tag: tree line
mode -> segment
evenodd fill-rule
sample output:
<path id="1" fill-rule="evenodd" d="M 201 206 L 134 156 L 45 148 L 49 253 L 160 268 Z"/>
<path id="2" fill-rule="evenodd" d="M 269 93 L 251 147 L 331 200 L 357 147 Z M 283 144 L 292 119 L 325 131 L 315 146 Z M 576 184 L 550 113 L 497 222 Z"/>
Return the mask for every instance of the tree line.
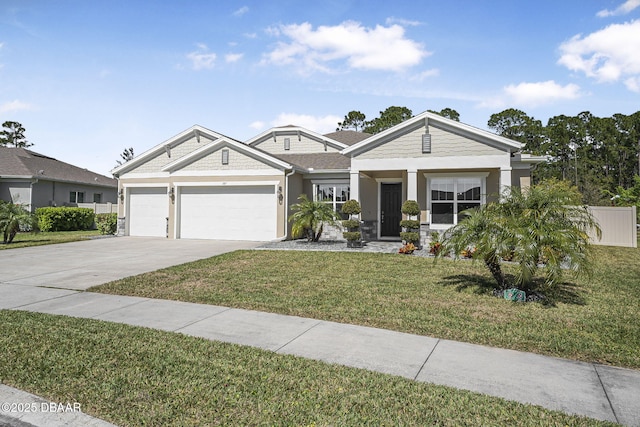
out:
<path id="1" fill-rule="evenodd" d="M 520 110 L 511 108 L 490 116 L 487 126 L 499 135 L 524 143 L 523 152 L 547 157 L 548 161 L 537 166 L 533 173 L 535 184 L 549 178 L 570 181 L 583 194 L 583 203 L 593 205 L 606 205 L 616 203 L 627 204 L 625 195 L 638 193 L 640 203 L 640 111 L 630 115 L 616 114 L 610 117 L 598 117 L 587 111 L 574 116 L 559 115 L 550 118 L 545 125 L 540 121 Z M 338 125 L 337 130 L 354 130 L 374 134 L 381 132 L 412 117 L 412 111 L 405 107 L 392 106 L 380 112 L 380 116 L 369 121 L 360 111 L 350 111 Z M 460 121 L 460 114 L 454 109 L 446 108 L 440 111 L 427 110 L 453 120 Z"/>

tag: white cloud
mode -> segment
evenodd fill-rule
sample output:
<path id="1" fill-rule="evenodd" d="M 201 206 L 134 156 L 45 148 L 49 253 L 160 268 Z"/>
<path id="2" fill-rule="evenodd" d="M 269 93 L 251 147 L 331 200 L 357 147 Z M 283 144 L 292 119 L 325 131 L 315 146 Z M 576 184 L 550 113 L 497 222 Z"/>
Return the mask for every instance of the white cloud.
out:
<path id="1" fill-rule="evenodd" d="M 386 25 L 399 24 L 403 26 L 417 26 L 422 25 L 422 23 L 418 21 L 414 21 L 400 18 L 392 17 L 390 17 L 385 20 Z"/>
<path id="2" fill-rule="evenodd" d="M 245 33 L 242 35 L 246 38 L 251 39 L 255 39 L 257 38 L 257 34 L 255 33 Z"/>
<path id="3" fill-rule="evenodd" d="M 479 105 L 479 107 L 486 108 L 502 108 L 508 105 L 513 105 L 525 107 L 534 107 L 563 100 L 571 100 L 579 98 L 581 94 L 579 85 L 573 84 L 561 85 L 552 80 L 542 82 L 525 82 L 504 87 L 502 93 L 496 96 L 484 99 Z"/>
<path id="4" fill-rule="evenodd" d="M 640 19 L 622 24 L 613 24 L 603 29 L 590 34 L 584 37 L 577 35 L 560 45 L 561 56 L 558 63 L 574 71 L 580 71 L 600 82 L 614 82 L 623 78 L 638 79 L 640 75 Z"/>
<path id="5" fill-rule="evenodd" d="M 614 10 L 610 10 L 606 9 L 599 11 L 597 14 L 598 17 L 605 17 L 623 15 L 629 13 L 640 6 L 640 0 L 628 0 L 622 4 Z"/>
<path id="6" fill-rule="evenodd" d="M 245 6 L 242 7 L 235 11 L 233 13 L 234 16 L 241 16 L 245 14 L 249 11 L 249 7 Z"/>
<path id="7" fill-rule="evenodd" d="M 203 44 L 197 44 L 198 48 L 198 51 L 191 52 L 186 55 L 191 62 L 193 70 L 211 69 L 215 67 L 215 61 L 218 56 L 214 53 L 208 53 L 208 47 Z"/>
<path id="8" fill-rule="evenodd" d="M 340 122 L 343 118 L 339 116 L 332 115 L 320 116 L 322 117 L 293 113 L 281 113 L 270 124 L 275 127 L 290 125 L 300 126 L 321 134 L 328 133 L 335 131 L 338 122 Z"/>
<path id="9" fill-rule="evenodd" d="M 424 80 L 428 78 L 439 76 L 440 72 L 440 70 L 435 68 L 433 69 L 426 70 L 420 73 L 409 78 L 409 80 L 414 81 L 422 82 Z"/>
<path id="10" fill-rule="evenodd" d="M 640 93 L 640 77 L 632 77 L 625 80 L 625 86 L 631 91 L 635 92 Z"/>
<path id="11" fill-rule="evenodd" d="M 330 66 L 337 61 L 345 61 L 349 68 L 372 70 L 400 71 L 418 64 L 431 53 L 426 51 L 420 43 L 406 38 L 403 26 L 393 25 L 386 27 L 378 25 L 374 28 L 363 27 L 359 22 L 347 21 L 335 26 L 320 26 L 314 29 L 310 23 L 284 25 L 268 28 L 266 33 L 274 37 L 286 37 L 289 41 L 277 43 L 276 48 L 264 55 L 262 63 L 271 63 L 279 65 L 295 64 L 303 72 L 321 71 L 326 72 L 336 72 Z"/>
<path id="12" fill-rule="evenodd" d="M 33 108 L 30 104 L 17 100 L 5 103 L 0 105 L 0 113 L 6 113 L 18 111 L 23 110 L 30 110 Z"/>
<path id="13" fill-rule="evenodd" d="M 261 121 L 254 121 L 248 126 L 253 129 L 260 130 L 264 129 L 266 125 L 265 122 Z"/>
<path id="14" fill-rule="evenodd" d="M 234 53 L 230 53 L 225 55 L 225 61 L 228 63 L 234 63 L 240 60 L 245 55 L 243 54 Z"/>

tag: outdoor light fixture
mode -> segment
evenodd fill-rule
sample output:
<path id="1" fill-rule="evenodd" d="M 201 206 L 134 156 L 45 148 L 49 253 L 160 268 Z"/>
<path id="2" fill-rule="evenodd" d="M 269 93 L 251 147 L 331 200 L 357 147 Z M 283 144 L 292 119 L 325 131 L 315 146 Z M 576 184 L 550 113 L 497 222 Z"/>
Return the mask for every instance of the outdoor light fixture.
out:
<path id="1" fill-rule="evenodd" d="M 118 190 L 118 196 L 121 202 L 124 202 L 124 192 L 122 188 Z"/>
<path id="2" fill-rule="evenodd" d="M 175 201 L 175 187 L 171 187 L 168 193 L 169 197 L 173 204 Z"/>
<path id="3" fill-rule="evenodd" d="M 278 198 L 279 204 L 282 204 L 284 199 L 282 186 L 279 186 L 278 189 Z"/>

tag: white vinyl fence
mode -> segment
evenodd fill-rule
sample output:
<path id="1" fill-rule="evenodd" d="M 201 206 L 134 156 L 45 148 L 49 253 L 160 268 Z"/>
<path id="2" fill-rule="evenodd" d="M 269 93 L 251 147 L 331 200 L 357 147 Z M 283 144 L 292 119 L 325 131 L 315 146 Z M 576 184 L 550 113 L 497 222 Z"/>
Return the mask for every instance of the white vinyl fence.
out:
<path id="1" fill-rule="evenodd" d="M 601 239 L 598 239 L 594 232 L 590 232 L 592 243 L 600 245 L 631 247 L 637 248 L 637 214 L 636 207 L 620 207 L 590 206 L 589 209 L 599 224 L 602 232 Z"/>
<path id="2" fill-rule="evenodd" d="M 85 208 L 89 208 L 93 210 L 95 214 L 108 213 L 117 213 L 117 209 L 118 205 L 113 203 L 77 203 L 77 207 Z"/>

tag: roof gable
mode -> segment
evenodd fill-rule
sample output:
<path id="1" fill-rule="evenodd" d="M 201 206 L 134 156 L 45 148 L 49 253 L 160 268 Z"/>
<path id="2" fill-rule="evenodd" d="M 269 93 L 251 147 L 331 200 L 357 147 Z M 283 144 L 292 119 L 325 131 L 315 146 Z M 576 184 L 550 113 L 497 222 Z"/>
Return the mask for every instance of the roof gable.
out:
<path id="1" fill-rule="evenodd" d="M 198 125 L 195 125 L 157 145 L 131 160 L 113 169 L 112 173 L 117 176 L 129 172 L 146 164 L 153 169 L 158 170 L 180 158 L 194 151 L 194 148 L 201 144 L 204 146 L 209 142 L 224 138 L 226 140 L 238 142 L 238 141 Z M 195 147 L 186 147 L 181 151 L 180 146 L 193 140 L 197 143 Z M 166 154 L 166 158 L 159 157 Z"/>
<path id="2" fill-rule="evenodd" d="M 461 136 L 467 139 L 472 140 L 503 151 L 514 152 L 518 151 L 522 148 L 522 144 L 518 142 L 475 127 L 446 118 L 434 113 L 424 112 L 416 116 L 386 130 L 370 137 L 349 147 L 341 152 L 345 155 L 356 156 L 389 142 L 407 133 L 422 127 L 426 130 L 431 125 L 443 131 Z"/>
<path id="3" fill-rule="evenodd" d="M 293 169 L 292 165 L 267 153 L 229 138 L 223 137 L 211 142 L 192 152 L 166 165 L 162 169 L 163 172 L 173 172 L 196 162 L 221 149 L 227 147 L 233 150 L 251 158 L 268 166 L 280 169 Z"/>
<path id="4" fill-rule="evenodd" d="M 348 147 L 348 145 L 328 137 L 319 134 L 304 128 L 295 126 L 287 126 L 273 128 L 262 133 L 244 142 L 248 145 L 255 147 L 260 146 L 263 150 L 275 155 L 280 154 L 293 154 L 333 152 L 338 152 Z M 287 144 L 286 138 L 288 141 L 288 148 L 284 148 Z"/>

